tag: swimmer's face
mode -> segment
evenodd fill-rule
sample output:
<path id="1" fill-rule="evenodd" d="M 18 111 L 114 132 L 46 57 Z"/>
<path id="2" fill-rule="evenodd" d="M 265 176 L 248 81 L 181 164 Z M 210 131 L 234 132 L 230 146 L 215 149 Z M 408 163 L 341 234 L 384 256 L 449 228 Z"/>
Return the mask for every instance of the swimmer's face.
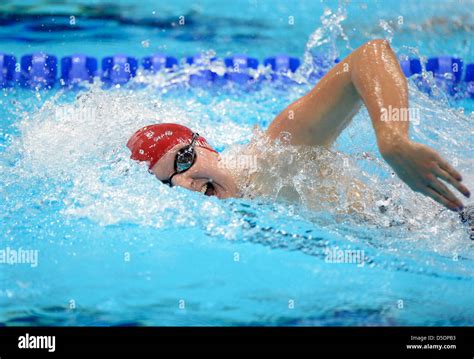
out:
<path id="1" fill-rule="evenodd" d="M 178 186 L 210 196 L 215 196 L 222 199 L 237 196 L 238 190 L 234 180 L 231 174 L 225 167 L 221 165 L 221 158 L 219 154 L 199 146 L 195 146 L 196 156 L 194 164 L 187 171 L 175 175 L 172 179 L 173 186 Z M 167 180 L 175 172 L 174 165 L 175 158 L 178 151 L 187 146 L 184 144 L 178 144 L 169 151 L 153 166 L 152 171 L 159 180 Z"/>

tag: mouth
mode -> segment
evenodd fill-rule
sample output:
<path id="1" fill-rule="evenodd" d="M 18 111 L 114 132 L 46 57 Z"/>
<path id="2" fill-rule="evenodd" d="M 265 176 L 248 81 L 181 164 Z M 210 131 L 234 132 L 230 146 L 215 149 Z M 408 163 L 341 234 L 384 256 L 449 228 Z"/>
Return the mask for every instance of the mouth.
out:
<path id="1" fill-rule="evenodd" d="M 204 184 L 200 191 L 203 194 L 207 196 L 216 196 L 217 194 L 214 185 L 211 183 L 213 182 L 208 182 Z"/>

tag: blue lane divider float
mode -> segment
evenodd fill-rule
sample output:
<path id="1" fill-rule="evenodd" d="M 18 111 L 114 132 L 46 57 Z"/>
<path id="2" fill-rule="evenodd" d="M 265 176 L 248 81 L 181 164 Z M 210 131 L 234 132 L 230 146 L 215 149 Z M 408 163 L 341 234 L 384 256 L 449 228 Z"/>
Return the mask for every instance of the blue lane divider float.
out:
<path id="1" fill-rule="evenodd" d="M 426 66 L 426 70 L 433 72 L 436 78 L 448 78 L 444 75 L 448 74 L 452 75 L 452 82 L 459 82 L 461 78 L 462 74 L 463 62 L 461 59 L 447 56 L 441 56 L 434 58 L 429 58 Z"/>
<path id="2" fill-rule="evenodd" d="M 469 97 L 474 99 L 474 64 L 470 64 L 466 66 L 465 82 L 467 83 L 467 93 L 469 96 Z"/>
<path id="3" fill-rule="evenodd" d="M 462 59 L 445 56 L 429 58 L 426 64 L 426 72 L 432 72 L 437 86 L 444 91 L 450 93 L 452 96 L 455 92 L 455 87 L 462 79 L 463 63 Z M 400 64 L 405 76 L 409 77 L 416 74 L 421 74 L 422 68 L 420 60 L 416 58 L 412 58 L 410 59 L 404 59 L 400 61 Z M 430 89 L 427 83 L 422 79 L 417 82 L 417 84 L 422 90 L 429 91 Z"/>
<path id="4" fill-rule="evenodd" d="M 139 67 L 139 61 L 135 57 L 124 55 L 116 55 L 103 58 L 101 63 L 102 71 L 98 68 L 98 59 L 84 55 L 78 54 L 61 58 L 61 84 L 67 86 L 75 85 L 84 81 L 92 81 L 94 77 L 99 76 L 106 84 L 113 85 L 126 83 L 135 76 Z M 54 55 L 38 53 L 23 56 L 18 64 L 15 57 L 8 54 L 0 53 L 0 88 L 10 87 L 16 84 L 29 88 L 50 88 L 55 85 L 57 79 L 58 61 Z M 427 59 L 426 67 L 427 71 L 431 71 L 439 87 L 452 94 L 459 90 L 458 86 L 463 80 L 466 84 L 468 97 L 474 98 L 474 64 L 466 64 L 465 69 L 465 75 L 463 79 L 464 64 L 462 59 L 448 56 L 440 56 Z M 229 81 L 241 84 L 251 83 L 256 79 L 252 76 L 259 66 L 259 60 L 245 55 L 235 55 L 222 59 L 227 70 L 223 77 L 219 75 L 212 69 L 205 68 L 190 76 L 190 85 L 216 84 Z M 278 55 L 263 59 L 263 66 L 270 67 L 272 71 L 271 78 L 273 80 L 284 77 L 290 72 L 295 72 L 300 65 L 300 59 L 284 55 Z M 179 59 L 163 54 L 153 54 L 142 59 L 141 66 L 144 70 L 153 72 L 166 71 L 175 71 L 180 65 Z M 417 58 L 400 59 L 400 64 L 405 76 L 409 77 L 422 72 L 421 60 Z M 201 65 L 205 66 L 218 60 L 214 57 L 207 58 L 199 54 L 183 59 L 182 65 Z M 420 80 L 418 84 L 422 89 L 429 90 L 427 84 Z"/>
<path id="5" fill-rule="evenodd" d="M 191 74 L 189 80 L 190 84 L 198 86 L 201 85 L 207 85 L 217 80 L 219 76 L 218 77 L 217 73 L 209 69 L 204 69 L 199 71 L 195 74 Z M 217 60 L 215 57 L 207 58 L 201 55 L 202 54 L 197 54 L 197 55 L 186 57 L 185 62 L 189 65 L 200 65 L 205 66 L 211 64 Z"/>
<path id="6" fill-rule="evenodd" d="M 16 57 L 9 55 L 0 53 L 0 87 L 9 87 L 13 85 L 15 80 Z"/>
<path id="7" fill-rule="evenodd" d="M 266 58 L 264 61 L 264 65 L 270 65 L 273 71 L 278 72 L 286 72 L 289 70 L 293 72 L 298 68 L 300 64 L 300 60 L 298 58 L 290 57 L 286 55 L 276 55 L 278 56 Z"/>
<path id="8" fill-rule="evenodd" d="M 51 88 L 55 83 L 57 75 L 57 60 L 56 56 L 40 53 L 29 55 L 21 57 L 21 68 L 19 80 L 21 86 L 31 88 Z"/>
<path id="9" fill-rule="evenodd" d="M 414 75 L 418 75 L 422 73 L 422 65 L 420 59 L 416 58 L 406 58 L 399 61 L 400 65 L 404 75 L 408 78 Z M 431 88 L 426 79 L 421 77 L 414 78 L 414 82 L 419 89 L 424 92 L 429 93 Z"/>
<path id="10" fill-rule="evenodd" d="M 167 69 L 172 70 L 178 67 L 178 61 L 176 58 L 162 54 L 155 54 L 150 56 L 144 57 L 142 61 L 142 67 L 147 70 L 154 72 L 158 72 L 162 70 L 166 70 Z"/>
<path id="11" fill-rule="evenodd" d="M 233 55 L 235 56 L 225 58 L 224 62 L 227 69 L 226 75 L 226 79 L 240 84 L 244 84 L 249 82 L 255 79 L 250 70 L 257 70 L 259 62 L 256 58 L 249 57 L 245 55 Z"/>
<path id="12" fill-rule="evenodd" d="M 405 59 L 400 61 L 400 65 L 406 77 L 409 77 L 415 74 L 419 74 L 422 72 L 422 68 L 420 60 L 415 58 L 411 58 L 413 59 Z"/>
<path id="13" fill-rule="evenodd" d="M 437 86 L 446 92 L 452 95 L 456 92 L 454 88 L 460 81 L 462 76 L 463 65 L 463 61 L 458 58 L 454 58 L 446 56 L 442 56 L 435 58 L 429 58 L 426 66 L 426 70 L 432 72 L 434 76 Z"/>
<path id="14" fill-rule="evenodd" d="M 119 85 L 127 83 L 131 78 L 135 76 L 138 68 L 138 62 L 136 58 L 124 55 L 117 55 L 103 58 L 102 63 L 102 81 L 108 84 L 119 84 Z"/>
<path id="15" fill-rule="evenodd" d="M 78 54 L 61 58 L 61 76 L 62 84 L 67 86 L 74 85 L 80 83 L 84 81 L 92 82 L 94 77 L 98 74 L 98 68 L 97 59 L 83 55 Z"/>
<path id="16" fill-rule="evenodd" d="M 284 75 L 289 72 L 287 71 L 295 72 L 300 65 L 300 61 L 298 58 L 290 57 L 286 55 L 277 55 L 277 56 L 266 58 L 264 61 L 264 66 L 270 66 L 273 71 L 271 75 L 272 80 L 275 80 Z"/>

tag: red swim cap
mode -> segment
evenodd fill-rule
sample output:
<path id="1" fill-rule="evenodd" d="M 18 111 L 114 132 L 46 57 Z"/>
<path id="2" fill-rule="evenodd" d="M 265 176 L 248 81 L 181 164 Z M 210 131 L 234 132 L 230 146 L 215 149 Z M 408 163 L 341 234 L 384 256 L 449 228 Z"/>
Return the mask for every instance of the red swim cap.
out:
<path id="1" fill-rule="evenodd" d="M 132 151 L 131 159 L 141 161 L 149 161 L 149 170 L 170 150 L 179 143 L 190 144 L 193 136 L 193 131 L 187 127 L 178 124 L 168 123 L 149 125 L 138 130 L 127 142 L 127 147 Z M 207 142 L 201 135 L 196 140 L 196 145 L 210 150 L 217 153 Z"/>

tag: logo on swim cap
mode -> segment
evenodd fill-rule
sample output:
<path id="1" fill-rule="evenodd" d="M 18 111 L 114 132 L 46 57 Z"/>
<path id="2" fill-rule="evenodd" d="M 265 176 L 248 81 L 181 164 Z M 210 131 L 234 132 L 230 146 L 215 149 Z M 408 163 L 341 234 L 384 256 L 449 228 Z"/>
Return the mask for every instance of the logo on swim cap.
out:
<path id="1" fill-rule="evenodd" d="M 149 125 L 138 130 L 127 142 L 127 147 L 132 151 L 131 159 L 139 161 L 149 161 L 149 170 L 169 151 L 179 143 L 188 144 L 192 141 L 193 131 L 187 127 L 178 124 L 168 123 L 161 124 Z M 210 150 L 217 153 L 201 135 L 196 140 L 196 145 Z"/>

